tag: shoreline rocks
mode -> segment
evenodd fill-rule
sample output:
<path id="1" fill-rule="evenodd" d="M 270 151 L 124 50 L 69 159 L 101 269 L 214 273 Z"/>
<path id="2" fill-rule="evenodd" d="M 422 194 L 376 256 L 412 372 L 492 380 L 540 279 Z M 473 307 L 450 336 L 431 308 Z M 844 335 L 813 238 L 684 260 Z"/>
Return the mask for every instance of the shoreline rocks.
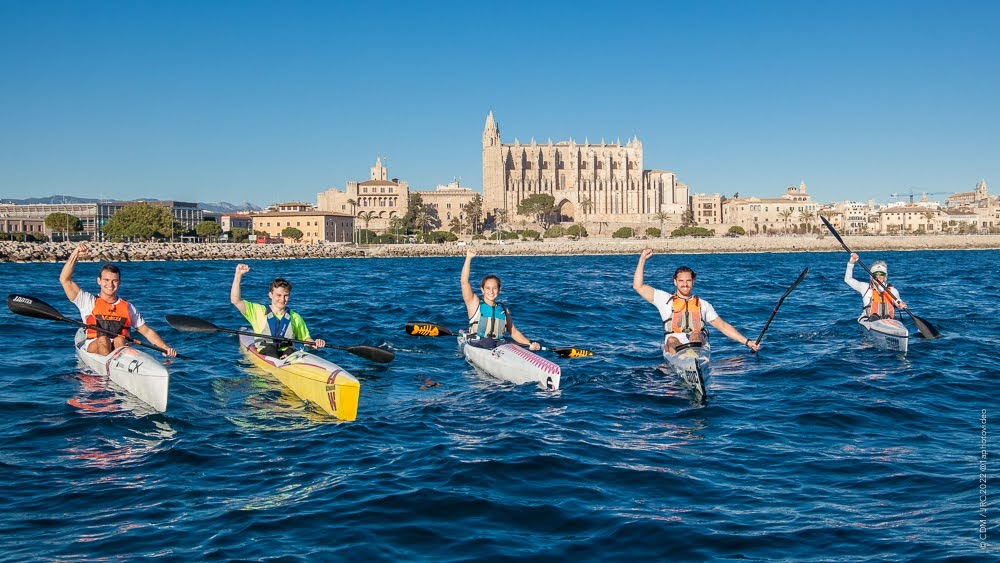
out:
<path id="1" fill-rule="evenodd" d="M 91 252 L 81 261 L 112 262 L 183 260 L 260 260 L 318 258 L 370 258 L 464 256 L 468 247 L 452 243 L 355 246 L 347 243 L 303 244 L 166 243 L 130 243 L 88 242 Z M 631 239 L 590 238 L 576 241 L 560 240 L 533 242 L 510 242 L 500 245 L 492 241 L 475 241 L 474 247 L 479 255 L 536 256 L 557 255 L 636 254 L 648 247 L 659 253 L 735 253 L 844 251 L 833 236 L 753 236 L 735 237 Z M 854 251 L 895 250 L 947 250 L 1000 249 L 1000 235 L 913 235 L 909 236 L 866 236 L 844 237 L 848 246 Z M 0 262 L 64 262 L 78 243 L 29 243 L 0 241 Z"/>

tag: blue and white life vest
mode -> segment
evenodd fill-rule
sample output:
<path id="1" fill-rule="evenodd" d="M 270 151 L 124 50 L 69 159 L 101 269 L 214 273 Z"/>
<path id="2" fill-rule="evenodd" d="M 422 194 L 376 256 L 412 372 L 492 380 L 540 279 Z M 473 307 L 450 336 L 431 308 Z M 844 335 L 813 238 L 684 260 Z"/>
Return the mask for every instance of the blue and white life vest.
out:
<path id="1" fill-rule="evenodd" d="M 491 337 L 495 339 L 500 339 L 509 333 L 509 329 L 510 323 L 508 310 L 501 302 L 496 302 L 491 306 L 481 300 L 478 310 L 469 321 L 469 332 L 474 332 L 480 337 Z"/>

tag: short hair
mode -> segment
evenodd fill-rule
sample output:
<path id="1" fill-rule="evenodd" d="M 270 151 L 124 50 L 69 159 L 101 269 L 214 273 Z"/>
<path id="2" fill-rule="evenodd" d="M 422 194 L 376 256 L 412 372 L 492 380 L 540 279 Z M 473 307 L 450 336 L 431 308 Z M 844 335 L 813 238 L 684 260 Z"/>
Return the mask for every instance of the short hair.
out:
<path id="1" fill-rule="evenodd" d="M 277 288 L 284 288 L 290 293 L 292 289 L 292 284 L 287 280 L 278 276 L 277 278 L 274 278 L 270 285 L 269 292 Z"/>
<path id="2" fill-rule="evenodd" d="M 480 286 L 481 288 L 485 288 L 485 284 L 488 280 L 493 279 L 497 281 L 498 291 L 502 286 L 501 279 L 497 276 L 492 274 L 488 274 L 482 278 Z"/>
<path id="3" fill-rule="evenodd" d="M 680 266 L 674 271 L 673 279 L 676 280 L 679 274 L 685 272 L 690 273 L 692 281 L 696 280 L 696 274 L 690 267 L 686 266 Z"/>
<path id="4" fill-rule="evenodd" d="M 120 280 L 121 276 L 120 269 L 116 266 L 109 263 L 105 263 L 101 268 L 99 272 L 99 278 L 104 274 L 102 273 L 107 272 L 118 275 Z"/>

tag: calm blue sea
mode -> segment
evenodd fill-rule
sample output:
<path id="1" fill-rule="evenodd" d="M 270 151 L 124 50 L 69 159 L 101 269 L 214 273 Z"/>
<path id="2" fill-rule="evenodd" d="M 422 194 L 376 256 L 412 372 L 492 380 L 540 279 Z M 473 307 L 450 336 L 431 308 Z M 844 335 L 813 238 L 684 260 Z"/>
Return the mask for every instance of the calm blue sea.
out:
<path id="1" fill-rule="evenodd" d="M 75 326 L 3 313 L 0 364 L 0 519 L 2 560 L 200 559 L 297 560 L 343 556 L 355 561 L 532 560 L 912 560 L 941 559 L 996 560 L 1000 551 L 1000 494 L 996 432 L 1000 432 L 998 307 L 1000 250 L 862 253 L 863 261 L 888 260 L 891 280 L 917 315 L 932 322 L 945 336 L 934 341 L 913 337 L 905 358 L 864 343 L 855 322 L 861 298 L 842 282 L 845 252 L 730 255 L 656 255 L 647 263 L 646 282 L 668 290 L 673 269 L 684 263 L 698 271 L 696 291 L 746 335 L 756 337 L 781 294 L 806 266 L 811 273 L 783 304 L 756 356 L 715 332 L 710 400 L 701 407 L 662 368 L 659 316 L 630 286 L 637 256 L 478 257 L 473 264 L 473 279 L 493 271 L 503 279 L 503 299 L 523 333 L 550 346 L 576 344 L 596 351 L 595 358 L 557 359 L 563 368 L 562 389 L 553 393 L 483 378 L 462 360 L 452 339 L 408 337 L 402 329 L 407 320 L 434 321 L 457 330 L 465 321 L 458 280 L 463 258 L 256 261 L 243 281 L 244 297 L 265 302 L 269 279 L 281 275 L 294 282 L 291 306 L 305 315 L 313 334 L 337 345 L 385 345 L 397 352 L 395 362 L 381 366 L 335 349 L 319 352 L 354 373 L 363 384 L 357 421 L 341 423 L 304 404 L 276 381 L 245 369 L 234 335 L 179 333 L 164 323 L 165 314 L 197 315 L 229 329 L 244 326 L 228 298 L 235 261 L 124 263 L 122 291 L 171 345 L 195 360 L 173 362 L 170 403 L 166 414 L 152 414 L 128 396 L 79 371 L 71 347 Z M 1 264 L 4 293 L 25 293 L 45 300 L 69 317 L 76 314 L 57 283 L 60 264 Z M 79 264 L 75 280 L 94 291 L 98 264 Z M 989 478 L 981 489 L 981 461 Z"/>

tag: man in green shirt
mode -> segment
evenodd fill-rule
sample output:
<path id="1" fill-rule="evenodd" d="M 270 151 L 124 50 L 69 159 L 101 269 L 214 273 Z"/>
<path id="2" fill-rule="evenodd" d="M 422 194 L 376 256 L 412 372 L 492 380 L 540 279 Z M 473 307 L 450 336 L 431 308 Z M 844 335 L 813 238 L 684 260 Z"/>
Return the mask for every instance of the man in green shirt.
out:
<path id="1" fill-rule="evenodd" d="M 325 340 L 311 338 L 307 326 L 299 314 L 287 308 L 292 287 L 290 282 L 282 278 L 276 278 L 271 282 L 269 293 L 271 304 L 267 306 L 242 299 L 240 287 L 242 276 L 251 269 L 247 264 L 237 264 L 231 291 L 231 302 L 251 324 L 253 332 L 284 338 L 306 341 L 314 348 L 324 348 Z M 292 351 L 293 343 L 289 341 L 278 338 L 258 348 L 259 353 L 274 357 L 284 357 Z"/>

